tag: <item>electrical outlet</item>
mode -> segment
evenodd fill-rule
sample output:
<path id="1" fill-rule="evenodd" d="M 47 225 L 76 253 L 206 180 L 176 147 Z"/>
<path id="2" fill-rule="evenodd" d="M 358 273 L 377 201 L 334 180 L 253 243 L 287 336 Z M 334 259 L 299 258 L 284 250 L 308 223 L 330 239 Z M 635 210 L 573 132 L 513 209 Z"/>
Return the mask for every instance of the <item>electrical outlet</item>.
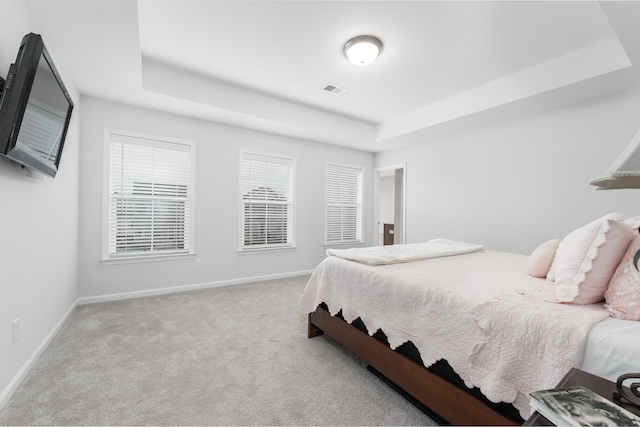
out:
<path id="1" fill-rule="evenodd" d="M 196 259 L 195 262 L 195 268 L 198 269 L 202 268 L 202 260 L 200 259 Z"/>
<path id="2" fill-rule="evenodd" d="M 20 318 L 16 318 L 12 323 L 12 343 L 16 343 L 19 340 L 20 336 Z"/>

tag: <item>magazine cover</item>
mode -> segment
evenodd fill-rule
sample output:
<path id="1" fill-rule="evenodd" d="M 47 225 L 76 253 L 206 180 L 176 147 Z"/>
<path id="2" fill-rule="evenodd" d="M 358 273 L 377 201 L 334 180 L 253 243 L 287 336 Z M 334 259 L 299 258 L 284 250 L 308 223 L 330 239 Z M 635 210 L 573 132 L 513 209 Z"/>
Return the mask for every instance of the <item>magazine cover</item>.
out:
<path id="1" fill-rule="evenodd" d="M 622 407 L 583 387 L 575 386 L 539 391 L 530 393 L 531 398 L 530 402 L 533 407 L 555 425 L 580 426 L 640 426 L 640 418 Z"/>

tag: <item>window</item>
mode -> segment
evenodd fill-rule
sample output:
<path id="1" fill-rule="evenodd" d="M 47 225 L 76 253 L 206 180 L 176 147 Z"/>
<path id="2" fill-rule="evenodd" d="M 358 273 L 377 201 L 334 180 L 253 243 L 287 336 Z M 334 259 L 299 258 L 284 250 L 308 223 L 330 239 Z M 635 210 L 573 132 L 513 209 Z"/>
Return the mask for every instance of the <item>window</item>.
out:
<path id="1" fill-rule="evenodd" d="M 295 158 L 246 151 L 242 150 L 241 155 L 241 240 L 240 249 L 243 250 L 294 247 L 294 186 Z"/>
<path id="2" fill-rule="evenodd" d="M 363 172 L 362 168 L 333 164 L 327 164 L 326 171 L 325 198 L 326 203 L 325 220 L 326 227 L 325 232 L 325 244 L 362 243 L 362 198 Z"/>
<path id="3" fill-rule="evenodd" d="M 103 249 L 103 260 L 126 259 L 164 255 L 177 256 L 193 253 L 193 226 L 192 222 L 193 204 L 194 161 L 195 149 L 193 142 L 166 139 L 105 129 L 105 169 L 106 219 Z"/>

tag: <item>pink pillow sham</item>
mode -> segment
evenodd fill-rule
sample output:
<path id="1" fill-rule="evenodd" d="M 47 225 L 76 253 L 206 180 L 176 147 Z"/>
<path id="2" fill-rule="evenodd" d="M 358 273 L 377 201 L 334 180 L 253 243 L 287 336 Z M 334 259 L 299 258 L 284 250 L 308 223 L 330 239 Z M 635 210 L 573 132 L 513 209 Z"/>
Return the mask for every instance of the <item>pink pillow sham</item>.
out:
<path id="1" fill-rule="evenodd" d="M 621 221 L 622 217 L 618 214 L 609 214 L 571 232 L 563 239 L 558 248 L 553 262 L 555 270 L 555 284 L 554 288 L 555 296 L 558 301 L 577 304 L 591 304 L 601 301 L 612 277 L 621 260 L 635 236 L 630 226 Z"/>
<path id="2" fill-rule="evenodd" d="M 525 270 L 529 275 L 542 278 L 546 277 L 556 253 L 556 251 L 561 241 L 560 239 L 554 239 L 546 242 L 537 247 L 530 255 L 525 265 Z"/>
<path id="3" fill-rule="evenodd" d="M 635 254 L 640 248 L 640 235 L 636 234 L 636 236 L 629 246 L 613 276 L 604 295 L 605 301 L 605 307 L 612 317 L 628 320 L 640 321 L 640 272 L 638 272 L 633 264 L 633 259 Z"/>

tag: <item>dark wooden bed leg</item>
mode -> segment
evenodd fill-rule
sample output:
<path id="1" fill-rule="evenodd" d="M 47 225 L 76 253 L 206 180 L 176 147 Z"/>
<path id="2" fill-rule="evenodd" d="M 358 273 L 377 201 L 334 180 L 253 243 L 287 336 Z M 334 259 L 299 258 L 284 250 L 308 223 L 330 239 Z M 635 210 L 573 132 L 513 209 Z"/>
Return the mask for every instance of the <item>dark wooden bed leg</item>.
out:
<path id="1" fill-rule="evenodd" d="M 313 324 L 311 320 L 312 318 L 312 313 L 308 314 L 308 337 L 311 338 L 325 334 L 324 333 L 324 331 L 323 331 Z"/>

